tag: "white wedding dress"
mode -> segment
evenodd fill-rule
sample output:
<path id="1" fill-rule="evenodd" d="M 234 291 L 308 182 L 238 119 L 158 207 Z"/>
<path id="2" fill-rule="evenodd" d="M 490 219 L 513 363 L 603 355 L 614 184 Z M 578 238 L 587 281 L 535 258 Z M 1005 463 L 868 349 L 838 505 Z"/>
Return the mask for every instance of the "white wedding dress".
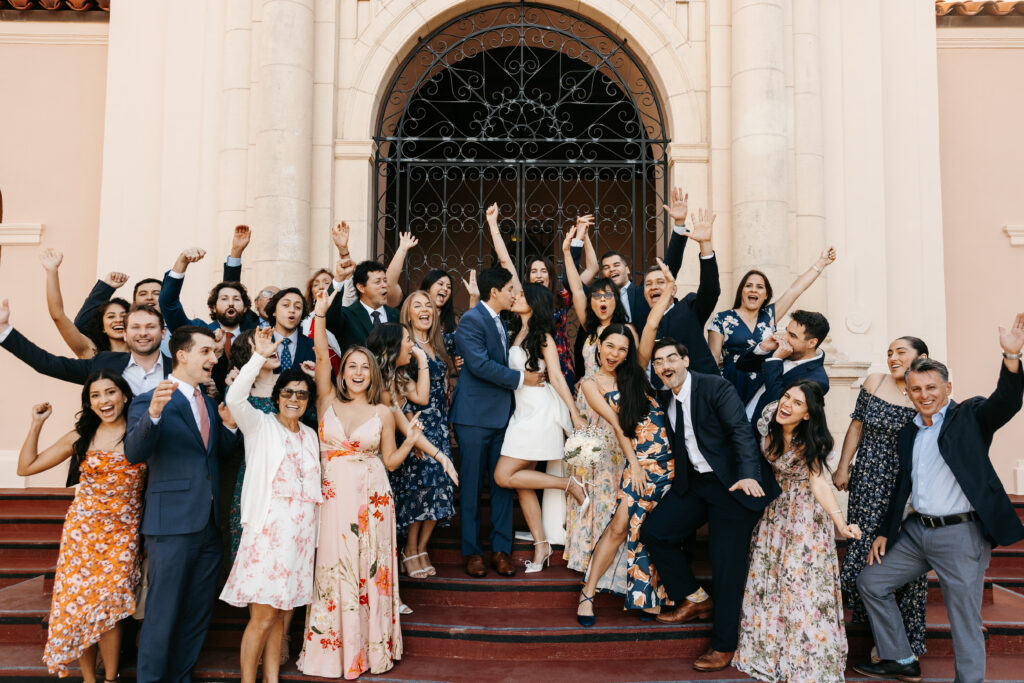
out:
<path id="1" fill-rule="evenodd" d="M 551 384 L 546 382 L 543 386 L 536 387 L 524 385 L 515 391 L 515 410 L 509 421 L 501 451 L 502 455 L 530 461 L 547 461 L 546 473 L 564 477 L 562 458 L 565 438 L 574 431 L 570 412 Z M 542 499 L 542 513 L 545 536 L 553 545 L 565 545 L 565 492 L 545 488 Z M 526 371 L 526 352 L 521 346 L 512 346 L 509 351 L 509 365 L 512 370 Z M 546 371 L 545 363 L 542 358 L 538 362 L 538 371 Z"/>

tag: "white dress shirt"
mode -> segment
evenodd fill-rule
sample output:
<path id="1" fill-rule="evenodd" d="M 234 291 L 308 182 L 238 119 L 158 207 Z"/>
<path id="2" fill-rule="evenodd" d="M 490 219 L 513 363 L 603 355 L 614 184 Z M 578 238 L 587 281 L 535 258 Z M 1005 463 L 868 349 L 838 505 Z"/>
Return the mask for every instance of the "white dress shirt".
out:
<path id="1" fill-rule="evenodd" d="M 627 282 L 620 290 L 620 303 L 623 308 L 627 322 L 632 322 L 632 317 L 629 302 L 629 298 L 627 293 L 628 289 L 632 284 L 631 282 Z"/>
<path id="2" fill-rule="evenodd" d="M 821 350 L 816 350 L 815 354 L 811 357 L 795 361 L 789 359 L 767 358 L 764 363 L 773 362 L 782 362 L 783 366 L 783 374 L 790 372 L 793 368 L 816 359 L 824 355 Z M 758 402 L 765 391 L 765 387 L 763 383 L 761 386 L 746 406 L 745 412 L 748 419 L 753 419 L 753 414 L 756 408 Z M 767 355 L 768 352 L 762 351 L 760 345 L 755 347 L 756 355 Z"/>
<path id="3" fill-rule="evenodd" d="M 121 374 L 123 378 L 136 396 L 154 389 L 164 378 L 163 354 L 159 355 L 158 359 L 151 369 L 147 371 L 141 365 L 137 363 L 134 354 L 131 354 L 127 365 Z"/>
<path id="4" fill-rule="evenodd" d="M 691 407 L 692 375 L 688 372 L 686 378 L 674 396 L 674 401 L 681 405 L 685 419 L 683 435 L 688 457 L 694 468 L 700 473 L 709 473 L 713 471 L 711 467 L 700 451 L 693 426 Z M 676 430 L 676 413 L 675 406 L 672 406 L 668 413 L 668 418 L 673 429 Z"/>
<path id="5" fill-rule="evenodd" d="M 377 311 L 380 315 L 380 320 L 381 324 L 389 322 L 385 306 L 381 306 L 377 308 L 372 308 L 360 299 L 360 303 L 367 312 L 373 322 L 373 313 Z"/>
<path id="6" fill-rule="evenodd" d="M 189 403 L 197 428 L 201 431 L 199 411 L 194 395 L 195 391 L 195 386 L 190 384 L 172 374 L 167 376 L 167 379 L 177 383 L 177 389 L 186 399 Z M 151 417 L 153 423 L 158 425 L 160 417 Z M 211 421 L 211 431 L 212 429 L 212 419 Z"/>

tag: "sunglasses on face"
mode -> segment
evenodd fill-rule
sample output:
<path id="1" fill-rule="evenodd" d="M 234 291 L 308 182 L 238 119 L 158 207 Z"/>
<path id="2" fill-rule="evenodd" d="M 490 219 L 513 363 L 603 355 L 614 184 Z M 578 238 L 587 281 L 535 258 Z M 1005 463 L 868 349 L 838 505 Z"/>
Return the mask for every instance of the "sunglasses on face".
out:
<path id="1" fill-rule="evenodd" d="M 309 396 L 309 392 L 306 390 L 295 390 L 286 388 L 281 390 L 279 396 L 286 399 L 294 397 L 299 400 L 308 400 Z"/>

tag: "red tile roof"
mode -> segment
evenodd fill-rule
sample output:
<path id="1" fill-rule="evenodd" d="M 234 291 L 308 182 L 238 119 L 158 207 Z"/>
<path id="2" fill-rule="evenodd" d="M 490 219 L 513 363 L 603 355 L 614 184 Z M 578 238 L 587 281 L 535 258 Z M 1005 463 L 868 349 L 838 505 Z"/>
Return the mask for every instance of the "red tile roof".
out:
<path id="1" fill-rule="evenodd" d="M 46 10 L 50 11 L 71 10 L 79 12 L 92 11 L 110 12 L 110 0 L 0 0 L 0 10 L 6 9 L 21 10 Z"/>
<path id="2" fill-rule="evenodd" d="M 1007 1 L 988 0 L 984 1 L 941 1 L 937 0 L 935 4 L 937 16 L 966 16 L 989 15 L 993 16 L 1024 15 L 1024 1 L 1015 0 Z"/>

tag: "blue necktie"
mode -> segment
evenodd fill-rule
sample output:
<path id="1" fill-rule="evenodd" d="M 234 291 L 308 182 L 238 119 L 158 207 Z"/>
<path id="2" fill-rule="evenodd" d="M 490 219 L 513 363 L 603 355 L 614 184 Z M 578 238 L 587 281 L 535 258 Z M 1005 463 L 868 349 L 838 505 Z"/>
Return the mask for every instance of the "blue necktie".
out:
<path id="1" fill-rule="evenodd" d="M 291 341 L 290 338 L 283 338 L 279 354 L 280 364 L 280 370 L 286 370 L 291 368 L 293 362 L 293 358 L 290 349 L 290 345 Z"/>
<path id="2" fill-rule="evenodd" d="M 493 319 L 497 327 L 500 339 L 502 343 L 503 358 L 507 358 L 508 346 L 507 336 L 502 322 L 499 316 L 494 316 Z"/>

